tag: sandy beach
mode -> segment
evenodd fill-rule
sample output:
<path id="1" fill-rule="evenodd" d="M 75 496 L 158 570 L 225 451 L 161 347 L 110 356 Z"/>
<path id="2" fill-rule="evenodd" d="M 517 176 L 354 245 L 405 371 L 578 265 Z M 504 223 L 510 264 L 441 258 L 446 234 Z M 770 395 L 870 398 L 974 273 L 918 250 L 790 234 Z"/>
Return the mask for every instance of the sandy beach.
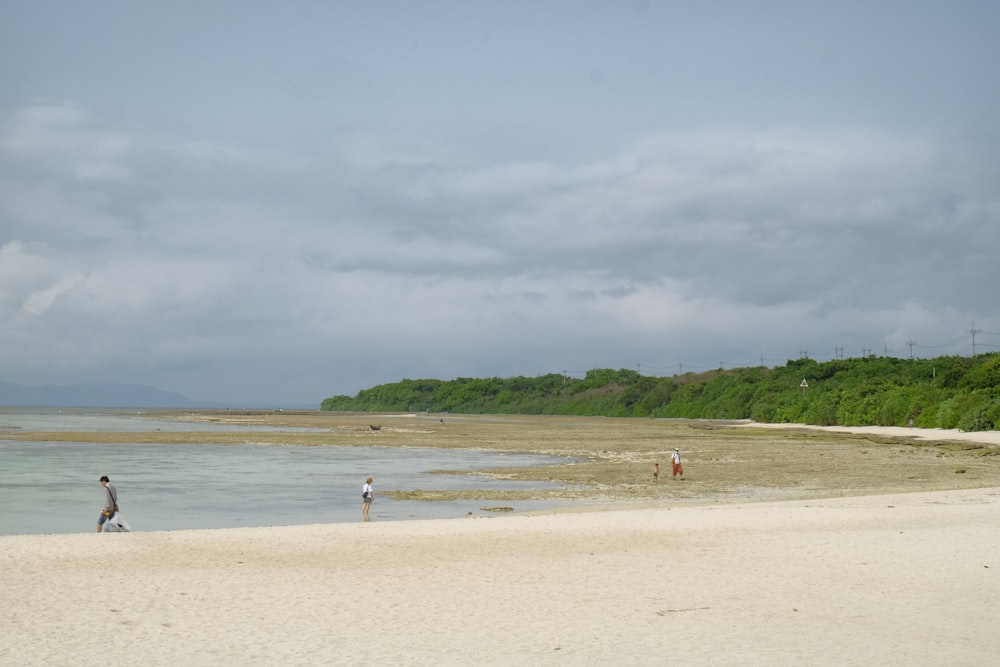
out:
<path id="1" fill-rule="evenodd" d="M 1000 653 L 1000 487 L 783 501 L 626 505 L 598 511 L 460 519 L 117 534 L 0 536 L 0 585 L 6 604 L 0 619 L 0 665 L 211 665 L 440 664 L 645 665 L 991 665 Z"/>
<path id="2" fill-rule="evenodd" d="M 787 431 L 791 429 L 832 433 L 845 433 L 886 437 L 909 438 L 924 441 L 935 441 L 977 443 L 993 446 L 1000 446 L 1000 431 L 986 431 L 968 432 L 955 429 L 930 429 L 886 426 L 818 426 L 798 424 L 766 424 L 747 420 L 742 426 Z"/>

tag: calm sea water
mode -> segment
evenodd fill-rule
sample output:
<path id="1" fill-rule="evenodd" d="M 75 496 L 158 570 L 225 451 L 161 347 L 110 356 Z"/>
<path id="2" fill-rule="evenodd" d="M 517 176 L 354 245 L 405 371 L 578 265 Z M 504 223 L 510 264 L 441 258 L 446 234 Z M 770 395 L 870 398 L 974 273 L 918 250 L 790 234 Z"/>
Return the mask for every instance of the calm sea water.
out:
<path id="1" fill-rule="evenodd" d="M 450 450 L 426 448 L 186 444 L 172 445 L 0 441 L 0 535 L 93 532 L 104 496 L 97 479 L 106 473 L 118 490 L 121 512 L 136 531 L 240 527 L 360 521 L 361 485 L 369 475 L 375 479 L 376 500 L 370 514 L 373 521 L 445 518 L 493 514 L 480 508 L 498 504 L 490 501 L 395 501 L 384 493 L 393 489 L 543 489 L 558 486 L 546 483 L 497 480 L 473 472 L 487 468 L 542 465 L 560 460 L 552 457 L 518 455 L 472 450 Z M 120 432 L 156 430 L 189 431 L 204 430 L 206 426 L 154 420 L 118 413 L 0 410 L 0 429 Z M 500 502 L 519 511 L 561 506 L 567 502 Z M 212 425 L 216 428 L 251 431 L 272 430 L 268 428 Z M 471 474 L 438 474 L 432 470 L 467 471 Z"/>

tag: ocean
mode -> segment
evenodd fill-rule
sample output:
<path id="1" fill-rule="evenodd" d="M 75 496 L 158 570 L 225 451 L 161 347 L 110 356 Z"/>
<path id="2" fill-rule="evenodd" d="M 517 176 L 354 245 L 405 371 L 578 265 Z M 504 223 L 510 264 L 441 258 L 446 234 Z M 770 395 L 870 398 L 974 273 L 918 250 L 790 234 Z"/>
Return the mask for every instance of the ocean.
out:
<path id="1" fill-rule="evenodd" d="M 94 532 L 104 496 L 98 478 L 107 474 L 118 491 L 120 511 L 135 531 L 201 529 L 361 521 L 361 487 L 367 477 L 373 477 L 376 496 L 370 514 L 371 521 L 437 519 L 494 514 L 482 507 L 501 505 L 524 511 L 569 505 L 568 501 L 433 501 L 393 500 L 386 492 L 393 489 L 490 490 L 559 488 L 557 484 L 494 479 L 474 472 L 488 468 L 545 465 L 563 461 L 556 457 L 500 453 L 488 451 L 399 447 L 103 443 L 0 441 L 0 535 Z M 35 409 L 0 409 L 0 428 L 8 430 L 93 432 L 200 431 L 219 429 L 253 432 L 276 428 L 215 424 L 191 424 L 145 417 L 125 411 Z M 440 474 L 438 470 L 469 471 L 465 474 Z"/>

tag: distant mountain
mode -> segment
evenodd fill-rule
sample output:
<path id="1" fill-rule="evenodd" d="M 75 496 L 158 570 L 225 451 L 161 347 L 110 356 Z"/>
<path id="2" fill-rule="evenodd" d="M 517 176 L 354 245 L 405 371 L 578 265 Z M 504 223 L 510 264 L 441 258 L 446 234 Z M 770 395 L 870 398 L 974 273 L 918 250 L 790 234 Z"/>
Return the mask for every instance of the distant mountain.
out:
<path id="1" fill-rule="evenodd" d="M 168 408 L 219 407 L 219 405 L 191 399 L 177 393 L 167 392 L 150 386 L 130 384 L 94 383 L 63 385 L 24 386 L 0 381 L 0 406 L 25 407 L 82 407 L 105 408 Z"/>

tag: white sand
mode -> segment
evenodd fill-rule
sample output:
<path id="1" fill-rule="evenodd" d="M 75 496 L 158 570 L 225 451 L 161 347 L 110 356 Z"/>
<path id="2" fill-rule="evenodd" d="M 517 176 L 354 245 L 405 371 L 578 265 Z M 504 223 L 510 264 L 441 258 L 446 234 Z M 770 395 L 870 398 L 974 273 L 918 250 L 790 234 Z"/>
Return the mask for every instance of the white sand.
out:
<path id="1" fill-rule="evenodd" d="M 913 438 L 922 440 L 976 442 L 1000 447 L 1000 431 L 984 431 L 968 432 L 955 429 L 933 429 L 898 427 L 868 426 L 818 426 L 799 424 L 774 424 L 749 421 L 737 425 L 756 428 L 821 430 L 833 432 L 865 434 Z"/>
<path id="2" fill-rule="evenodd" d="M 0 665 L 315 665 L 338 664 L 427 665 L 994 665 L 1000 650 L 1000 488 L 822 500 L 700 506 L 435 521 L 385 522 L 203 531 L 0 537 Z"/>

